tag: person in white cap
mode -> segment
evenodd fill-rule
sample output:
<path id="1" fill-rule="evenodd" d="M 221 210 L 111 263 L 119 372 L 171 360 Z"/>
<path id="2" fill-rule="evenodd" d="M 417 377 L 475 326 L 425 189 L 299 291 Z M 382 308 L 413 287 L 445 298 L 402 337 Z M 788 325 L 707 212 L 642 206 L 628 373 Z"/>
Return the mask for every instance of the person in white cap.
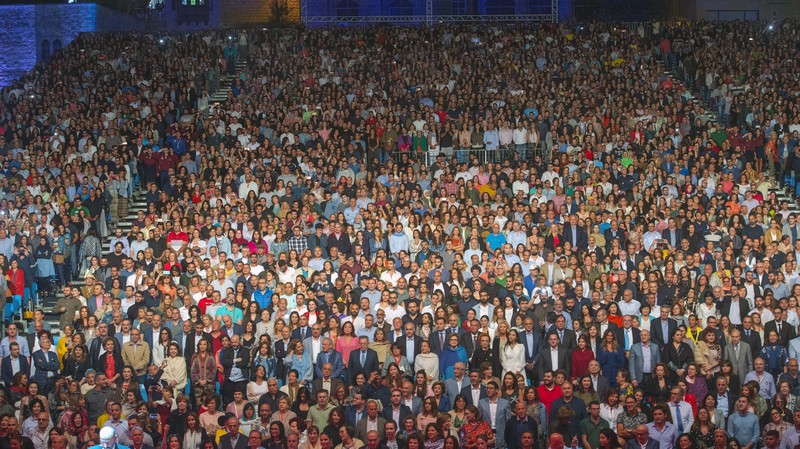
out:
<path id="1" fill-rule="evenodd" d="M 103 427 L 99 433 L 100 444 L 92 446 L 88 449 L 129 449 L 127 446 L 121 445 L 117 443 L 117 439 L 115 430 L 110 427 Z"/>

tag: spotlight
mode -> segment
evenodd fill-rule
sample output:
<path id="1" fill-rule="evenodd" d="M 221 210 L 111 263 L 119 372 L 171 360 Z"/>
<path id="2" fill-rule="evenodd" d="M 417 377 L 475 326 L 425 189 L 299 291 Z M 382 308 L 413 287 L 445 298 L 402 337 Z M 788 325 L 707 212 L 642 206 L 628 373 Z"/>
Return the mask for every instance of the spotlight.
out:
<path id="1" fill-rule="evenodd" d="M 769 31 L 773 31 L 774 30 L 774 26 L 773 24 L 769 24 L 771 25 L 767 25 L 769 26 L 767 27 Z"/>
<path id="2" fill-rule="evenodd" d="M 159 40 L 159 44 L 163 45 L 165 44 L 165 40 L 166 39 L 162 38 L 160 39 Z"/>

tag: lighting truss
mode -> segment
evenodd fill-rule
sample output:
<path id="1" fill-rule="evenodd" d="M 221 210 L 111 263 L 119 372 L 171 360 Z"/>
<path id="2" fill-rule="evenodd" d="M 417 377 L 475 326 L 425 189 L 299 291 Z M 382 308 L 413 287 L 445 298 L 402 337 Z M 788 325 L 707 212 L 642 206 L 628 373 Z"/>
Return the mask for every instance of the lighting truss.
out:
<path id="1" fill-rule="evenodd" d="M 557 0 L 552 0 L 554 7 L 554 14 L 512 14 L 490 15 L 449 15 L 383 16 L 310 16 L 306 14 L 303 22 L 307 24 L 355 23 L 421 23 L 434 24 L 440 22 L 456 23 L 477 22 L 558 22 L 558 11 Z"/>

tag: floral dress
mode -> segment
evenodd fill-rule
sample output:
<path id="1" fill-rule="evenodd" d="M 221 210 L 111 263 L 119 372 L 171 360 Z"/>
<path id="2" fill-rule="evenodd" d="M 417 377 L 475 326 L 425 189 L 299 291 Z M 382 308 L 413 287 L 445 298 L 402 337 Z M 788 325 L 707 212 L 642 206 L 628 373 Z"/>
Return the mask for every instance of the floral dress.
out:
<path id="1" fill-rule="evenodd" d="M 484 419 L 476 422 L 466 422 L 462 423 L 459 433 L 459 436 L 463 446 L 467 449 L 475 449 L 477 446 L 477 438 L 482 435 L 492 435 L 492 430 L 488 423 Z"/>

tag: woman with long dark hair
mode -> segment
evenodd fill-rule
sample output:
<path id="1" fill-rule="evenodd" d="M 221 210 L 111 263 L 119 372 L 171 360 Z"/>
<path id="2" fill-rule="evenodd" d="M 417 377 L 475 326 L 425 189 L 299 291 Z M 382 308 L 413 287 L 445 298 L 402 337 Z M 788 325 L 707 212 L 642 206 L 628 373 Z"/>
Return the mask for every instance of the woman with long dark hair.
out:
<path id="1" fill-rule="evenodd" d="M 205 437 L 204 432 L 200 425 L 197 413 L 191 410 L 186 417 L 186 425 L 183 437 L 183 442 L 182 449 L 194 449 L 198 448 Z"/>
<path id="2" fill-rule="evenodd" d="M 287 449 L 285 426 L 279 421 L 275 421 L 270 424 L 269 429 L 269 437 L 262 442 L 262 446 L 266 449 Z"/>

